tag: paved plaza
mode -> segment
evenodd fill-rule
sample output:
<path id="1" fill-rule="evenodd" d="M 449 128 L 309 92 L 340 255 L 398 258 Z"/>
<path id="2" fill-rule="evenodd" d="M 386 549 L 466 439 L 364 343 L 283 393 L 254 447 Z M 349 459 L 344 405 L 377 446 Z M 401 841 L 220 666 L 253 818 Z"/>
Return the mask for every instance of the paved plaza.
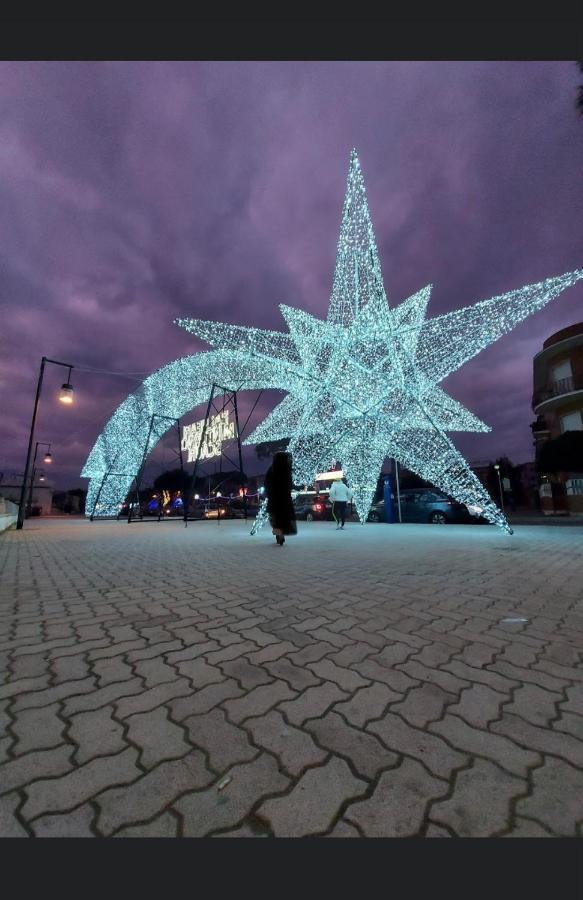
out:
<path id="1" fill-rule="evenodd" d="M 319 835 L 331 837 L 386 836 L 583 836 L 583 527 L 518 527 L 511 538 L 490 526 L 349 525 L 339 533 L 332 523 L 300 524 L 299 535 L 277 548 L 267 530 L 252 538 L 245 522 L 143 523 L 31 520 L 22 532 L 6 532 L 0 542 L 0 836 L 211 836 L 257 837 Z"/>

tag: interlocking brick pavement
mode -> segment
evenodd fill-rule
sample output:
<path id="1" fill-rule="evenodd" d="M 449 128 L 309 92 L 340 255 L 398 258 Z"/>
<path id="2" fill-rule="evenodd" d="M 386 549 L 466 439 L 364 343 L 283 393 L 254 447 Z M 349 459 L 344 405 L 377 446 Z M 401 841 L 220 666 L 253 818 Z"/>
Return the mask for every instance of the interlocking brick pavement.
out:
<path id="1" fill-rule="evenodd" d="M 420 763 L 405 758 L 398 768 L 381 774 L 369 799 L 352 804 L 345 814 L 349 821 L 360 828 L 363 835 L 369 837 L 380 837 L 388 835 L 398 837 L 412 836 L 420 833 L 426 813 L 432 799 L 442 796 L 448 788 L 446 782 L 430 776 Z"/>
<path id="2" fill-rule="evenodd" d="M 214 771 L 220 773 L 239 762 L 251 761 L 257 754 L 257 749 L 250 744 L 247 734 L 244 730 L 233 725 L 227 720 L 225 711 L 218 707 L 203 715 L 195 715 L 184 720 L 183 725 L 188 731 L 188 735 L 192 744 L 200 748 L 208 754 L 208 766 Z"/>
<path id="3" fill-rule="evenodd" d="M 503 832 L 508 826 L 507 820 L 509 806 L 512 799 L 527 791 L 527 783 L 500 770 L 497 765 L 481 759 L 476 759 L 473 766 L 458 773 L 452 796 L 447 799 L 434 803 L 431 812 L 432 819 L 447 827 L 461 837 L 485 837 Z"/>
<path id="4" fill-rule="evenodd" d="M 329 829 L 347 799 L 353 799 L 363 794 L 367 783 L 354 777 L 345 761 L 335 757 L 323 765 L 308 769 L 301 777 L 293 789 L 284 796 L 267 800 L 258 808 L 258 815 L 268 823 L 276 836 L 294 837 L 324 833 Z"/>
<path id="5" fill-rule="evenodd" d="M 281 767 L 286 771 L 295 776 L 308 767 L 316 765 L 324 760 L 329 752 L 315 744 L 311 736 L 303 730 L 295 727 L 286 722 L 281 712 L 274 709 L 262 717 L 250 719 L 245 723 L 251 734 L 255 744 L 271 752 L 276 756 Z"/>
<path id="6" fill-rule="evenodd" d="M 279 549 L 266 531 L 252 538 L 245 522 L 144 523 L 30 520 L 23 531 L 0 536 L 0 836 L 158 837 L 373 836 L 583 836 L 583 527 L 519 526 L 511 538 L 488 526 L 352 525 L 337 533 L 332 523 L 301 523 L 298 535 Z"/>
<path id="7" fill-rule="evenodd" d="M 80 765 L 97 757 L 116 753 L 126 748 L 127 744 L 123 737 L 123 726 L 113 718 L 114 710 L 112 706 L 104 706 L 95 710 L 77 713 L 69 718 L 68 739 L 76 745 L 74 760 Z"/>
<path id="8" fill-rule="evenodd" d="M 188 837 L 197 837 L 232 828 L 243 822 L 257 804 L 260 798 L 285 792 L 289 785 L 289 779 L 279 772 L 276 760 L 273 756 L 263 753 L 250 762 L 238 765 L 228 770 L 228 774 L 205 791 L 199 792 L 191 792 L 178 801 L 175 806 L 183 820 L 183 834 Z"/>
<path id="9" fill-rule="evenodd" d="M 36 818 L 31 826 L 36 837 L 75 837 L 90 837 L 94 836 L 92 825 L 96 813 L 90 804 L 84 804 L 70 813 L 56 814 L 49 814 Z"/>

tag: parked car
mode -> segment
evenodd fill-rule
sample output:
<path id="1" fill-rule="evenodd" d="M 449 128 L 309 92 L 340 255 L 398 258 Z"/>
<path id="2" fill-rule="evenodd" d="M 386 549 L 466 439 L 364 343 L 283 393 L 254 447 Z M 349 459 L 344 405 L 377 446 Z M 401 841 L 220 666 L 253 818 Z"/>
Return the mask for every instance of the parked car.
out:
<path id="1" fill-rule="evenodd" d="M 213 498 L 209 501 L 205 501 L 203 505 L 203 513 L 202 517 L 206 519 L 215 519 L 219 518 L 223 519 L 244 518 L 244 511 L 242 505 L 238 505 L 238 501 L 226 497 Z"/>
<path id="2" fill-rule="evenodd" d="M 294 500 L 294 508 L 297 519 L 308 521 L 321 520 L 333 520 L 332 503 L 326 496 L 315 494 L 299 493 Z"/>
<path id="3" fill-rule="evenodd" d="M 453 499 L 444 493 L 434 489 L 427 488 L 425 489 L 408 489 L 401 491 L 401 513 L 403 522 L 414 522 L 440 524 L 472 522 L 480 517 L 481 509 L 473 506 L 471 513 L 467 506 Z M 372 505 L 367 521 L 375 522 L 384 520 L 384 499 Z M 395 516 L 397 514 L 395 499 Z"/>
<path id="4" fill-rule="evenodd" d="M 190 503 L 188 509 L 188 519 L 200 519 L 205 518 L 205 509 L 207 504 L 204 500 L 195 500 Z"/>

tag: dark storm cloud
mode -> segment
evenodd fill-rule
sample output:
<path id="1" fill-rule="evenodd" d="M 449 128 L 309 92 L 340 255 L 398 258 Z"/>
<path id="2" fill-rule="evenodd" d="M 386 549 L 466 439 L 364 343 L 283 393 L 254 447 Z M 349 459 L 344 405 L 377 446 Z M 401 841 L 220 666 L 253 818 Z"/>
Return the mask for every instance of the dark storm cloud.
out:
<path id="1" fill-rule="evenodd" d="M 434 285 L 429 313 L 436 314 L 582 266 L 583 124 L 573 108 L 578 74 L 573 63 L 0 63 L 0 241 L 2 310 L 0 380 L 4 411 L 0 463 L 5 470 L 22 468 L 37 369 L 41 354 L 110 371 L 147 372 L 202 346 L 171 323 L 176 316 L 195 316 L 266 327 L 284 327 L 277 304 L 291 303 L 324 318 L 328 302 L 350 148 L 359 149 L 389 300 L 393 305 L 430 282 Z M 519 462 L 531 457 L 530 412 L 532 357 L 550 333 L 583 317 L 583 288 L 579 284 L 449 378 L 444 387 L 493 427 L 493 434 L 453 436 L 469 459 L 486 459 L 504 452 Z M 77 373 L 78 402 L 72 410 L 55 409 L 54 393 L 66 372 L 49 372 L 37 437 L 59 444 L 59 468 L 67 483 L 74 483 L 87 453 L 105 422 L 135 381 Z"/>

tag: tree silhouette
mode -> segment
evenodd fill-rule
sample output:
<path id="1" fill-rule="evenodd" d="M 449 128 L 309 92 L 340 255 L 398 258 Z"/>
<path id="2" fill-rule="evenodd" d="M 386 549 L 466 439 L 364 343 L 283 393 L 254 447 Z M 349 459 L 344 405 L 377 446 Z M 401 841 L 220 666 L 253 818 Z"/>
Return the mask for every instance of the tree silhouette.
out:
<path id="1" fill-rule="evenodd" d="M 524 502 L 524 492 L 520 476 L 520 468 L 512 463 L 507 456 L 502 456 L 496 460 L 496 464 L 499 465 L 499 472 L 502 485 L 504 477 L 510 480 L 510 492 L 504 491 L 505 494 L 509 492 L 517 503 Z M 500 485 L 498 479 L 498 474 L 494 467 L 494 463 L 490 462 L 487 477 L 487 485 L 489 493 L 496 503 L 500 501 Z"/>
<path id="2" fill-rule="evenodd" d="M 171 494 L 178 491 L 185 491 L 190 483 L 190 477 L 188 473 L 182 469 L 178 469 L 169 470 L 162 473 L 154 480 L 154 488 L 158 491 L 168 490 Z"/>

